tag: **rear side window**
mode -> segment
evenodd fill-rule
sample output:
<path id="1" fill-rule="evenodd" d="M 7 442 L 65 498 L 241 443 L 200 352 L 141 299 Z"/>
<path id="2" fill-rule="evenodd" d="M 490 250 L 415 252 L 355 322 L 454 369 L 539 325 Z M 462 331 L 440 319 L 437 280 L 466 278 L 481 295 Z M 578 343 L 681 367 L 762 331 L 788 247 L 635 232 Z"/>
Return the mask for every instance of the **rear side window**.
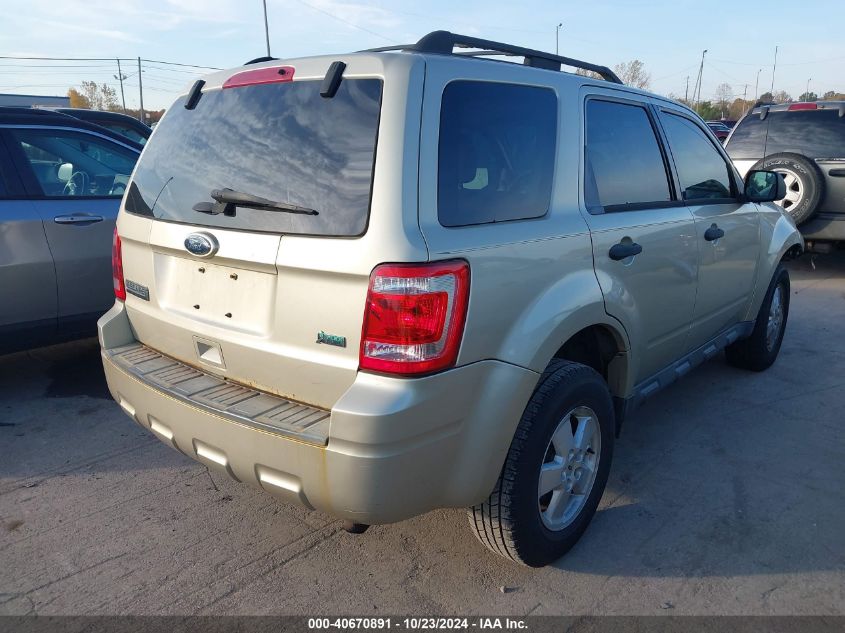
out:
<path id="1" fill-rule="evenodd" d="M 679 115 L 664 113 L 661 118 L 667 135 L 680 182 L 683 200 L 723 199 L 732 197 L 731 180 L 726 162 L 705 133 L 692 121 Z"/>
<path id="2" fill-rule="evenodd" d="M 88 134 L 61 129 L 17 129 L 11 131 L 11 136 L 20 146 L 28 164 L 45 197 L 121 197 L 126 189 L 129 178 L 138 156 L 136 152 L 101 138 Z"/>
<path id="3" fill-rule="evenodd" d="M 614 210 L 624 205 L 664 204 L 671 201 L 671 194 L 665 165 L 651 121 L 645 109 L 640 106 L 592 99 L 587 102 L 586 113 L 585 197 L 588 209 Z"/>
<path id="4" fill-rule="evenodd" d="M 800 153 L 811 158 L 845 158 L 845 117 L 840 117 L 837 110 L 831 109 L 769 112 L 769 129 L 766 147 L 766 155 L 784 152 Z"/>
<path id="5" fill-rule="evenodd" d="M 349 237 L 362 235 L 367 229 L 382 92 L 382 80 L 373 78 L 344 78 L 332 99 L 320 96 L 321 81 L 308 80 L 207 90 L 193 109 L 185 109 L 185 97 L 176 100 L 158 126 L 136 170 L 125 203 L 126 211 L 175 222 L 242 230 L 288 234 Z M 274 202 L 314 210 L 314 215 L 265 208 L 233 205 L 229 211 L 213 214 L 193 210 L 213 203 L 212 190 L 228 189 Z"/>
<path id="6" fill-rule="evenodd" d="M 101 122 L 99 125 L 142 145 L 146 144 L 147 137 L 136 130 L 130 127 L 119 124 L 105 122 Z"/>
<path id="7" fill-rule="evenodd" d="M 552 189 L 557 132 L 557 97 L 553 90 L 539 87 L 472 81 L 456 81 L 446 85 L 442 97 L 439 148 L 438 183 L 438 216 L 441 226 L 453 227 L 540 217 L 548 213 Z"/>
<path id="8" fill-rule="evenodd" d="M 758 114 L 750 114 L 741 120 L 737 125 L 725 148 L 730 157 L 737 160 L 748 159 L 758 160 L 764 156 L 768 120 L 761 120 Z"/>

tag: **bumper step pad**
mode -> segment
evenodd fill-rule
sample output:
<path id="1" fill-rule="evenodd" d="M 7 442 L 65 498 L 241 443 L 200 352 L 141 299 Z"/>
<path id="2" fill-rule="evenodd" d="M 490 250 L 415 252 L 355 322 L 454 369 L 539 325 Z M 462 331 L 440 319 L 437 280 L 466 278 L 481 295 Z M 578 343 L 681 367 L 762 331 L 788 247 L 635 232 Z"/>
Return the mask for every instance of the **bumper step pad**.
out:
<path id="1" fill-rule="evenodd" d="M 281 435 L 322 445 L 327 443 L 331 412 L 290 401 L 280 397 L 243 386 L 236 383 L 207 373 L 166 356 L 139 343 L 105 351 L 114 364 L 143 382 L 173 397 L 236 422 Z"/>

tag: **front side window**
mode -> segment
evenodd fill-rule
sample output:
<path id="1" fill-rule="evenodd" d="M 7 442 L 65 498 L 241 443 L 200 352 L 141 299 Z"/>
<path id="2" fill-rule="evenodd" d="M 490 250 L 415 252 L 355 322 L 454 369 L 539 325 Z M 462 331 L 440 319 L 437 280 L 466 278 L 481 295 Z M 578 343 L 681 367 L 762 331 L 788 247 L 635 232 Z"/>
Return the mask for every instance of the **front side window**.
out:
<path id="1" fill-rule="evenodd" d="M 664 113 L 662 119 L 676 167 L 684 200 L 726 199 L 732 197 L 731 180 L 726 162 L 705 133 L 692 121 L 679 115 Z"/>
<path id="2" fill-rule="evenodd" d="M 138 156 L 136 152 L 92 135 L 68 130 L 50 129 L 14 129 L 11 137 L 18 143 L 43 195 L 49 197 L 121 197 L 125 190 L 131 173 Z"/>
<path id="3" fill-rule="evenodd" d="M 541 217 L 548 212 L 551 200 L 557 136 L 557 96 L 552 89 L 528 86 L 475 81 L 456 81 L 447 85 L 442 95 L 439 148 L 438 183 L 438 216 L 441 226 L 454 227 Z"/>
<path id="4" fill-rule="evenodd" d="M 588 209 L 613 210 L 623 205 L 664 204 L 672 200 L 665 164 L 648 114 L 642 106 L 592 99 L 587 102 L 586 114 L 585 198 Z"/>

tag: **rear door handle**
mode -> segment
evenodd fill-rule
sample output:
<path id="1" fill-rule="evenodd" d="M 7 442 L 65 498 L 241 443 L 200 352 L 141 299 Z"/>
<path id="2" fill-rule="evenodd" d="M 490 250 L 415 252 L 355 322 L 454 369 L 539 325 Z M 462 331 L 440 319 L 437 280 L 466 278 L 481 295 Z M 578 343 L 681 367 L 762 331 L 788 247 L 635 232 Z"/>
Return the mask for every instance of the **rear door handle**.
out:
<path id="1" fill-rule="evenodd" d="M 714 241 L 724 237 L 725 233 L 724 230 L 719 228 L 716 224 L 712 224 L 704 233 L 704 239 L 707 241 Z"/>
<path id="2" fill-rule="evenodd" d="M 636 243 L 617 243 L 610 248 L 609 253 L 610 260 L 619 261 L 639 254 L 643 251 L 642 246 Z"/>
<path id="3" fill-rule="evenodd" d="M 73 224 L 86 225 L 102 221 L 104 220 L 103 216 L 82 213 L 80 214 L 63 215 L 54 217 L 54 222 L 58 224 Z"/>

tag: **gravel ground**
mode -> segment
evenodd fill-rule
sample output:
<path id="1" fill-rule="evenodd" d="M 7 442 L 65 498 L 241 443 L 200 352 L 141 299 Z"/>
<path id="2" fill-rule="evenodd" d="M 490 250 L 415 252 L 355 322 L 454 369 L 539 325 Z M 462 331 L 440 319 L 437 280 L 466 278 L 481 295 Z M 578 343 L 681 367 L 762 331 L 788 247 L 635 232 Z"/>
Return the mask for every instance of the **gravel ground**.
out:
<path id="1" fill-rule="evenodd" d="M 462 510 L 439 511 L 391 526 L 374 527 L 362 536 L 347 535 L 331 517 L 279 503 L 263 493 L 223 478 L 160 443 L 129 420 L 107 394 L 96 342 L 88 340 L 0 358 L 0 614 L 482 614 L 844 614 L 845 594 L 845 252 L 792 263 L 793 282 L 790 321 L 779 361 L 765 374 L 744 373 L 716 358 L 649 402 L 626 422 L 601 508 L 583 539 L 564 559 L 541 571 L 519 567 L 493 556 L 473 538 Z"/>

